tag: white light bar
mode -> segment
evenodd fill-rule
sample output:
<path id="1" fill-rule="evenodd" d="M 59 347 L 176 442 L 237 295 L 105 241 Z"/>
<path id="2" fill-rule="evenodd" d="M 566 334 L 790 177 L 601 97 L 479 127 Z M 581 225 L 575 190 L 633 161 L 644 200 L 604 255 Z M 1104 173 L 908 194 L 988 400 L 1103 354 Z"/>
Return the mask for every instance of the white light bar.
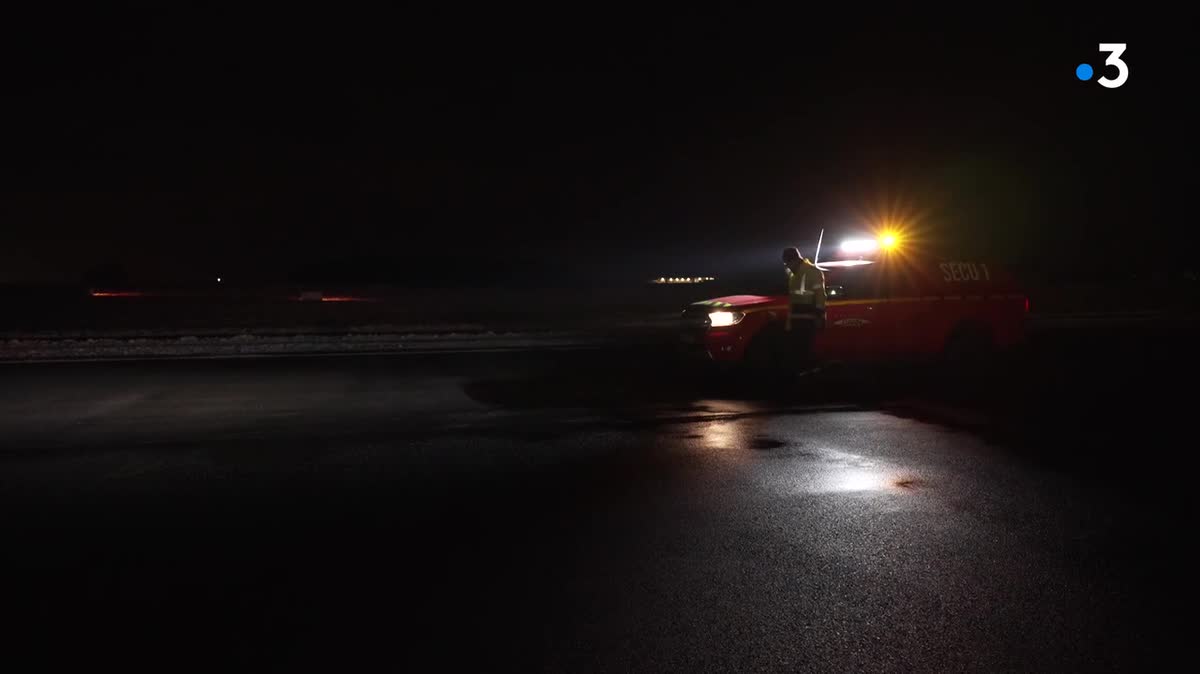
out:
<path id="1" fill-rule="evenodd" d="M 842 242 L 840 247 L 842 252 L 847 253 L 867 253 L 877 251 L 879 244 L 875 239 L 850 239 Z"/>
<path id="2" fill-rule="evenodd" d="M 816 265 L 819 269 L 832 268 L 842 268 L 860 266 L 873 264 L 873 260 L 835 260 L 833 261 L 825 261 Z"/>

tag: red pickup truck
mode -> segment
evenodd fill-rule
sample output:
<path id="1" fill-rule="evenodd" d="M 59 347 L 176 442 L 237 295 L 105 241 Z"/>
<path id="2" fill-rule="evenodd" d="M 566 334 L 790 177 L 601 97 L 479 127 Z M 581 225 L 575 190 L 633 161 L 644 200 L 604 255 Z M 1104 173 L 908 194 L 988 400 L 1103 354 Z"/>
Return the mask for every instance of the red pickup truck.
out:
<path id="1" fill-rule="evenodd" d="M 975 355 L 1013 346 L 1023 340 L 1024 320 L 1030 304 L 1011 276 L 993 264 L 979 261 L 884 255 L 873 259 L 839 260 L 819 263 L 825 274 L 827 295 L 826 327 L 817 334 L 813 347 L 818 360 L 852 362 L 944 355 Z M 780 295 L 730 295 L 690 304 L 683 312 L 680 339 L 689 355 L 726 364 L 770 365 L 779 361 L 785 340 L 780 339 L 788 312 L 788 299 L 784 291 L 784 272 L 780 270 Z"/>

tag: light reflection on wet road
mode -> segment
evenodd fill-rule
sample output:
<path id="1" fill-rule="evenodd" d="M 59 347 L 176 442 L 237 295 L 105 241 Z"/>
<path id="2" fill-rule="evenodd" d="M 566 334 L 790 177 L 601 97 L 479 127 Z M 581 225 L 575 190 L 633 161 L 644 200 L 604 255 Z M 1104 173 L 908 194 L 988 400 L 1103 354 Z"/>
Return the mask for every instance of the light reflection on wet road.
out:
<path id="1" fill-rule="evenodd" d="M 503 405 L 471 388 L 472 372 L 418 373 L 344 360 L 328 364 L 134 365 L 22 370 L 0 398 L 0 431 L 8 444 L 3 459 L 3 516 L 10 543 L 5 571 L 24 582 L 10 604 L 25 616 L 30 639 L 110 640 L 131 629 L 164 648 L 192 652 L 202 634 L 208 654 L 236 659 L 257 653 L 270 661 L 366 661 L 395 650 L 456 664 L 578 671 L 649 670 L 1080 670 L 1144 663 L 1157 654 L 1149 638 L 1168 598 L 1149 583 L 1165 566 L 1129 551 L 1159 541 L 1146 509 L 1124 497 L 1121 486 L 1079 479 L 967 433 L 870 409 L 825 409 L 695 395 L 609 406 L 577 403 L 588 391 L 562 405 Z"/>

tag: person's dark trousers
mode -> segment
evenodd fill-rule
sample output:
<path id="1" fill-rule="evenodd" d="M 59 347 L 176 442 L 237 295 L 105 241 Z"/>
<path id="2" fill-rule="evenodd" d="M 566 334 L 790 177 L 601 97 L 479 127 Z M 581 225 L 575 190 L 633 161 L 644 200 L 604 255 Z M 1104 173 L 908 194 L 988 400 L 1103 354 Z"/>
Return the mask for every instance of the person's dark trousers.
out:
<path id="1" fill-rule="evenodd" d="M 824 321 L 824 314 L 814 309 L 806 309 L 793 308 L 790 330 L 787 331 L 787 342 L 788 362 L 791 367 L 798 371 L 807 371 L 816 365 L 812 350 L 814 339 L 817 331 L 823 327 Z"/>

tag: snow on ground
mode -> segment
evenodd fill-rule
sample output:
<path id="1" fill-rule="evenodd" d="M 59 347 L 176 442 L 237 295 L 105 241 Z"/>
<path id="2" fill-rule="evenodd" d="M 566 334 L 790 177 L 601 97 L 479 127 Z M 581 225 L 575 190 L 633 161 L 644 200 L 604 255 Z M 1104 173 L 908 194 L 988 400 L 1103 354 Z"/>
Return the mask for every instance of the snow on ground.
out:
<path id="1" fill-rule="evenodd" d="M 486 332 L 405 333 L 350 333 L 338 335 L 303 334 L 299 335 L 244 334 L 217 336 L 190 335 L 166 337 L 160 336 L 81 338 L 9 338 L 0 343 L 0 360 L 23 361 L 158 358 L 237 357 L 310 354 L 421 353 L 453 351 L 516 350 L 554 348 L 579 348 L 604 343 L 606 338 L 587 334 L 560 332 Z"/>
<path id="2" fill-rule="evenodd" d="M 279 336 L 284 337 L 356 334 L 412 335 L 429 334 L 471 334 L 496 333 L 496 328 L 474 323 L 441 323 L 433 325 L 383 324 L 352 325 L 336 328 L 300 325 L 283 327 L 273 326 L 258 326 L 251 328 L 233 327 L 189 327 L 117 329 L 46 329 L 34 331 L 14 331 L 0 332 L 0 343 L 16 340 L 74 340 L 117 339 L 121 340 L 157 338 L 176 338 L 180 339 L 254 336 L 259 337 Z"/>
<path id="3" fill-rule="evenodd" d="M 386 353 L 431 353 L 435 352 L 580 348 L 661 338 L 673 334 L 677 317 L 672 313 L 612 323 L 604 326 L 592 325 L 568 330 L 546 326 L 509 329 L 466 323 L 415 325 L 361 325 L 337 329 L 326 327 L 261 328 L 238 330 L 212 328 L 186 331 L 178 329 L 150 329 L 131 331 L 41 331 L 33 334 L 0 333 L 0 362 L 161 358 L 215 358 L 267 356 Z M 1029 331 L 1165 320 L 1185 320 L 1182 316 L 1151 312 L 1031 314 L 1026 322 Z M 1186 320 L 1197 320 L 1192 314 Z"/>

